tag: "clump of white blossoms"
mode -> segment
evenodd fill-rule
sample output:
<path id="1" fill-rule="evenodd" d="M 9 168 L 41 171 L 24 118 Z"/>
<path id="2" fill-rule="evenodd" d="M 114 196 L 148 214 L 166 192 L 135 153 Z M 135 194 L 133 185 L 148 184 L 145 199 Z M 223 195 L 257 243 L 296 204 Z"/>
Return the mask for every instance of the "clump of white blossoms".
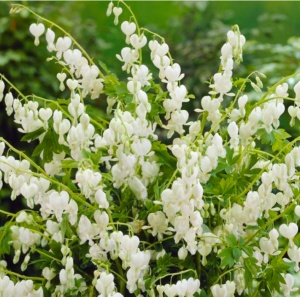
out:
<path id="1" fill-rule="evenodd" d="M 142 296 L 180 297 L 205 296 L 222 297 L 245 296 L 291 296 L 296 290 L 300 259 L 300 238 L 297 233 L 300 214 L 299 192 L 300 138 L 293 138 L 281 127 L 280 118 L 284 113 L 289 114 L 291 127 L 300 120 L 300 82 L 290 86 L 288 77 L 265 89 L 261 80 L 266 77 L 261 72 L 254 72 L 244 79 L 234 79 L 234 66 L 242 61 L 243 47 L 246 41 L 236 25 L 228 31 L 221 49 L 219 71 L 211 78 L 207 95 L 196 99 L 201 102 L 197 119 L 191 119 L 185 104 L 193 98 L 184 84 L 184 74 L 180 65 L 173 60 L 168 45 L 162 37 L 140 26 L 128 5 L 122 1 L 109 2 L 106 14 L 115 17 L 113 21 L 124 38 L 124 46 L 115 58 L 127 77 L 123 82 L 103 63 L 91 58 L 75 39 L 59 26 L 20 4 L 13 5 L 12 12 L 17 13 L 24 9 L 39 19 L 28 27 L 34 44 L 46 47 L 53 61 L 62 67 L 60 72 L 54 74 L 58 90 L 66 94 L 64 98 L 55 100 L 24 94 L 4 76 L 0 73 L 0 101 L 4 102 L 6 114 L 13 117 L 18 130 L 24 134 L 23 141 L 36 141 L 35 151 L 26 153 L 13 146 L 4 138 L 0 137 L 0 188 L 9 189 L 8 199 L 22 201 L 23 210 L 15 212 L 0 208 L 0 216 L 6 220 L 0 231 L 0 296 L 97 296 L 101 297 Z M 107 100 L 108 121 L 88 107 L 91 100 Z M 259 94 L 253 99 L 252 92 L 245 93 L 250 88 Z M 147 54 L 151 62 L 148 66 L 143 58 Z M 293 102 L 286 110 L 285 99 Z M 124 18 L 123 11 L 127 11 L 131 16 Z M 170 145 L 163 144 L 168 137 Z"/>

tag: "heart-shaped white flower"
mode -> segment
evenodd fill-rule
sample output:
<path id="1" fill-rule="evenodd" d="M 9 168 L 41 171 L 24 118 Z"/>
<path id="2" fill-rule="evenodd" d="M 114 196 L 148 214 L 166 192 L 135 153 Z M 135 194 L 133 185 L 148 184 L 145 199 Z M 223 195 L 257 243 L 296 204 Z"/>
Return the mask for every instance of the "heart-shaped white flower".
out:
<path id="1" fill-rule="evenodd" d="M 76 90 L 74 89 L 78 87 L 78 81 L 76 80 L 68 79 L 67 81 L 67 85 L 71 91 Z"/>
<path id="2" fill-rule="evenodd" d="M 118 18 L 122 12 L 123 11 L 121 7 L 114 7 L 113 10 L 113 14 L 115 15 L 114 24 L 117 25 L 118 23 Z"/>
<path id="3" fill-rule="evenodd" d="M 171 66 L 166 67 L 165 71 L 165 75 L 168 82 L 173 82 L 178 81 L 182 79 L 184 75 L 183 74 L 179 74 L 181 73 L 181 69 L 179 64 L 175 63 Z"/>
<path id="4" fill-rule="evenodd" d="M 130 36 L 130 42 L 132 46 L 136 49 L 139 49 L 145 46 L 147 42 L 147 38 L 143 35 L 139 36 L 136 34 L 134 34 Z"/>
<path id="5" fill-rule="evenodd" d="M 65 89 L 64 83 L 63 83 L 67 76 L 66 73 L 59 73 L 57 74 L 57 78 L 60 82 L 59 90 L 60 89 L 62 91 L 66 90 Z"/>
<path id="6" fill-rule="evenodd" d="M 67 74 L 66 76 L 66 73 L 58 73 L 57 75 L 57 79 L 61 82 L 63 82 L 66 78 Z"/>
<path id="7" fill-rule="evenodd" d="M 39 111 L 39 115 L 42 120 L 47 121 L 50 119 L 53 113 L 51 109 L 49 108 L 41 108 Z"/>
<path id="8" fill-rule="evenodd" d="M 113 10 L 114 15 L 117 17 L 122 13 L 122 8 L 120 7 L 114 7 Z"/>
<path id="9" fill-rule="evenodd" d="M 32 183 L 30 184 L 24 183 L 20 189 L 21 194 L 27 199 L 29 199 L 36 195 L 37 191 L 38 193 L 38 188 L 36 184 Z"/>
<path id="10" fill-rule="evenodd" d="M 156 50 L 156 54 L 160 56 L 161 57 L 167 55 L 167 54 L 169 51 L 169 46 L 165 43 L 162 44 L 158 46 L 157 46 Z"/>
<path id="11" fill-rule="evenodd" d="M 45 26 L 41 23 L 38 24 L 34 23 L 30 25 L 29 30 L 31 34 L 35 37 L 34 43 L 37 47 L 39 44 L 39 37 L 43 34 L 45 30 Z"/>
<path id="12" fill-rule="evenodd" d="M 288 224 L 290 225 L 283 224 L 279 227 L 279 231 L 281 234 L 283 236 L 288 239 L 293 239 L 296 235 L 298 232 L 298 228 L 297 224 L 293 223 Z"/>
<path id="13" fill-rule="evenodd" d="M 128 36 L 128 35 L 132 35 L 135 32 L 136 28 L 136 24 L 133 22 L 129 23 L 128 21 L 124 21 L 121 25 L 121 29 L 124 34 Z"/>

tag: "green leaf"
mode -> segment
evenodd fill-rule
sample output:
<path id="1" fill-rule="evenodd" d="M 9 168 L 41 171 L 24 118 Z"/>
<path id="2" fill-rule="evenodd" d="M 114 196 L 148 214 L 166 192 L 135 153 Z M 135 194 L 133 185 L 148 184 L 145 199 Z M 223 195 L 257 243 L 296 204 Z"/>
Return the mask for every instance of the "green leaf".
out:
<path id="1" fill-rule="evenodd" d="M 61 165 L 62 163 L 61 168 L 67 168 L 71 169 L 74 168 L 78 168 L 78 162 L 70 159 L 71 160 L 65 159 L 67 160 L 62 160 Z"/>
<path id="2" fill-rule="evenodd" d="M 55 257 L 60 259 L 62 257 L 61 248 L 61 244 L 55 241 L 56 240 L 51 240 L 50 244 L 50 248 L 52 252 L 55 256 Z"/>
<path id="3" fill-rule="evenodd" d="M 281 274 L 279 273 L 275 270 L 271 268 L 267 268 L 265 273 L 266 277 L 266 279 L 268 286 L 271 291 L 274 290 L 275 290 L 280 293 L 280 283 L 285 283 L 285 281 Z"/>
<path id="4" fill-rule="evenodd" d="M 72 233 L 73 234 L 71 226 L 69 222 L 68 217 L 70 215 L 66 214 L 63 214 L 62 218 L 63 218 L 61 223 L 60 225 L 62 236 L 63 239 L 65 236 L 65 234 L 68 238 L 72 237 Z"/>
<path id="5" fill-rule="evenodd" d="M 277 129 L 279 130 L 274 130 L 273 135 L 274 133 L 275 140 L 272 146 L 272 152 L 279 151 L 289 142 L 286 139 L 292 136 L 286 132 L 282 129 Z"/>
<path id="6" fill-rule="evenodd" d="M 228 243 L 229 243 L 230 246 L 236 246 L 237 242 L 236 238 L 233 234 L 229 234 L 226 238 Z"/>
<path id="7" fill-rule="evenodd" d="M 259 296 L 268 297 L 273 297 L 270 291 L 270 290 L 267 285 L 266 282 L 262 281 L 259 286 L 258 290 L 260 294 Z"/>
<path id="8" fill-rule="evenodd" d="M 232 248 L 224 248 L 218 255 L 218 257 L 221 258 L 221 266 L 224 267 L 228 265 L 229 268 L 231 268 L 234 264 L 235 263 L 232 252 Z"/>
<path id="9" fill-rule="evenodd" d="M 257 136 L 259 136 L 261 140 L 261 143 L 264 144 L 273 144 L 275 140 L 275 135 L 274 137 L 273 131 L 270 133 L 269 133 L 264 129 L 259 129 L 257 132 Z"/>
<path id="10" fill-rule="evenodd" d="M 174 171 L 176 170 L 176 167 L 177 159 L 168 152 L 167 147 L 166 145 L 161 143 L 157 141 L 154 141 L 152 144 L 152 149 L 155 153 L 158 158 L 159 158 L 158 163 L 167 165 L 168 166 Z"/>
<path id="11" fill-rule="evenodd" d="M 45 129 L 42 127 L 32 132 L 28 133 L 21 138 L 21 141 L 29 141 L 37 139 L 39 136 L 45 132 Z"/>
<path id="12" fill-rule="evenodd" d="M 244 259 L 244 266 L 245 270 L 248 270 L 254 278 L 255 276 L 256 278 L 259 268 L 257 264 L 257 262 L 258 262 L 256 258 L 252 257 L 247 257 L 245 258 Z"/>
<path id="13" fill-rule="evenodd" d="M 99 166 L 100 160 L 102 156 L 102 152 L 103 151 L 99 150 L 95 153 L 96 152 L 91 152 L 84 150 L 83 151 L 83 157 L 92 161 L 92 162 L 95 166 L 95 168 L 98 168 Z"/>
<path id="14" fill-rule="evenodd" d="M 2 255 L 9 254 L 11 249 L 11 244 L 10 246 L 9 242 L 11 239 L 10 234 L 11 232 L 9 226 L 5 225 L 5 226 L 0 227 L 0 243 L 1 241 L 0 248 L 0 258 Z"/>
<path id="15" fill-rule="evenodd" d="M 104 71 L 106 74 L 109 74 L 110 72 L 108 69 L 106 64 L 99 60 L 98 62 L 100 66 Z"/>
<path id="16" fill-rule="evenodd" d="M 43 141 L 37 146 L 33 152 L 32 156 L 39 156 L 43 151 L 43 159 L 45 163 L 49 162 L 51 161 L 53 157 L 53 153 L 59 153 L 62 151 L 62 147 L 58 142 L 58 136 L 54 131 L 50 130 L 48 130 L 44 137 Z"/>
<path id="17" fill-rule="evenodd" d="M 236 262 L 239 261 L 240 258 L 242 254 L 242 251 L 238 248 L 233 248 L 232 250 L 232 254 L 234 259 Z"/>

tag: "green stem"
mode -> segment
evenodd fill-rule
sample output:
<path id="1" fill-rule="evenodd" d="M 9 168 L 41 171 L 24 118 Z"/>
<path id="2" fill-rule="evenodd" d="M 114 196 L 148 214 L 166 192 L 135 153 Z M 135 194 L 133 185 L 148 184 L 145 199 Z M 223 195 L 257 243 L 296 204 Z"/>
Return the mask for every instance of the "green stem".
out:
<path id="1" fill-rule="evenodd" d="M 246 240 L 245 245 L 248 245 L 251 241 L 254 237 L 255 238 L 258 233 L 262 230 L 264 231 L 270 225 L 271 225 L 277 220 L 282 217 L 292 209 L 295 205 L 293 203 L 286 207 L 284 211 L 275 217 L 268 221 L 257 231 Z"/>
<path id="2" fill-rule="evenodd" d="M 120 292 L 124 297 L 125 295 L 125 289 L 126 281 L 123 269 L 122 268 L 119 258 L 118 257 L 115 261 L 118 271 L 118 273 L 114 272 L 116 271 L 111 271 L 116 275 L 117 275 L 120 281 Z"/>
<path id="3" fill-rule="evenodd" d="M 45 278 L 41 277 L 28 276 L 22 275 L 18 273 L 8 270 L 2 267 L 1 267 L 0 271 L 5 273 L 5 274 L 14 276 L 18 278 L 28 280 L 39 281 L 43 283 L 46 281 Z"/>
<path id="4" fill-rule="evenodd" d="M 196 262 L 196 266 L 197 270 L 198 278 L 200 281 L 201 273 L 201 256 L 199 252 L 196 252 L 196 260 L 195 258 Z"/>
<path id="5" fill-rule="evenodd" d="M 274 156 L 273 157 L 261 170 L 257 175 L 247 187 L 247 188 L 236 197 L 236 201 L 237 201 L 242 197 L 247 194 L 252 187 L 257 181 L 261 176 L 262 174 L 271 163 L 278 158 L 278 157 L 287 147 L 291 146 L 295 143 L 300 140 L 300 137 L 298 137 L 294 139 L 294 140 L 287 144 Z"/>
<path id="6" fill-rule="evenodd" d="M 92 59 L 84 49 L 72 36 L 72 35 L 62 28 L 62 27 L 51 21 L 50 20 L 43 17 L 38 14 L 30 9 L 30 8 L 20 4 L 12 4 L 13 7 L 15 7 L 27 10 L 29 12 L 33 15 L 37 17 L 39 19 L 45 22 L 58 29 L 71 39 L 73 42 L 80 50 L 85 56 L 88 60 L 91 65 L 93 65 L 95 64 Z M 104 76 L 100 71 L 100 77 L 104 78 Z"/>
<path id="7" fill-rule="evenodd" d="M 0 213 L 4 214 L 8 216 L 16 217 L 17 215 L 3 210 L 1 209 L 0 208 Z"/>
<path id="8" fill-rule="evenodd" d="M 225 275 L 231 273 L 231 272 L 236 270 L 237 268 L 235 268 L 235 267 L 231 269 L 226 271 L 220 275 L 214 283 L 213 285 L 217 284 Z"/>
<path id="9" fill-rule="evenodd" d="M 265 102 L 266 97 L 275 91 L 278 85 L 280 85 L 289 79 L 294 77 L 300 74 L 300 71 L 298 71 L 291 75 L 283 78 L 278 82 L 271 87 L 257 103 L 253 105 L 251 111 L 250 109 L 250 113 L 252 110 Z M 275 98 L 271 98 L 272 101 Z M 268 98 L 267 100 L 269 100 Z"/>
<path id="10" fill-rule="evenodd" d="M 173 239 L 174 239 L 174 235 L 171 236 L 167 237 L 166 237 L 161 240 L 160 240 L 149 245 L 148 245 L 147 249 L 150 249 L 154 246 L 168 240 Z"/>
<path id="11" fill-rule="evenodd" d="M 43 178 L 58 186 L 58 187 L 63 189 L 70 194 L 71 197 L 76 201 L 94 210 L 98 208 L 93 206 L 85 200 L 81 198 L 78 194 L 75 193 L 66 185 L 53 178 L 49 177 L 45 171 L 38 165 L 27 156 L 27 155 L 13 147 L 11 144 L 2 137 L 0 137 L 0 142 L 2 141 L 13 151 L 21 156 L 28 161 L 35 168 L 42 173 L 35 173 L 35 172 L 18 169 L 15 169 L 20 172 L 29 173 L 34 176 L 38 177 Z M 11 166 L 12 169 L 14 167 L 10 164 L 2 161 L 2 163 Z"/>
<path id="12" fill-rule="evenodd" d="M 2 79 L 7 82 L 10 86 L 12 88 L 22 97 L 26 100 L 27 97 L 10 81 L 2 74 L 0 72 L 0 75 L 1 79 Z"/>
<path id="13" fill-rule="evenodd" d="M 21 151 L 17 149 L 13 146 L 6 140 L 2 137 L 0 137 L 0 142 L 4 142 L 10 149 L 11 150 L 20 156 L 24 159 L 25 159 L 38 171 L 45 175 L 47 175 L 47 173 L 37 164 L 30 158 L 24 153 Z"/>
<path id="14" fill-rule="evenodd" d="M 181 275 L 188 272 L 193 272 L 196 278 L 197 276 L 197 274 L 194 269 L 189 269 L 185 270 L 174 273 L 164 275 L 157 278 L 153 281 L 151 283 L 150 287 L 151 287 L 158 281 L 164 278 L 172 276 L 170 277 L 172 278 L 173 276 L 180 275 Z"/>
<path id="15" fill-rule="evenodd" d="M 138 22 L 136 17 L 132 10 L 131 9 L 129 5 L 122 0 L 119 0 L 119 1 L 129 12 L 130 13 L 133 20 L 136 25 L 138 37 L 139 36 L 141 35 L 141 29 Z M 139 58 L 141 64 L 142 62 L 142 49 L 139 49 Z"/>
<path id="16" fill-rule="evenodd" d="M 32 252 L 36 252 L 39 253 L 39 254 L 44 256 L 50 259 L 51 259 L 56 262 L 61 263 L 61 260 L 52 256 L 47 253 L 43 252 L 43 250 L 41 249 L 37 249 L 33 247 L 31 248 Z"/>
<path id="17" fill-rule="evenodd" d="M 177 167 L 173 174 L 168 183 L 166 186 L 166 189 L 168 189 L 172 183 L 176 176 L 179 171 Z"/>

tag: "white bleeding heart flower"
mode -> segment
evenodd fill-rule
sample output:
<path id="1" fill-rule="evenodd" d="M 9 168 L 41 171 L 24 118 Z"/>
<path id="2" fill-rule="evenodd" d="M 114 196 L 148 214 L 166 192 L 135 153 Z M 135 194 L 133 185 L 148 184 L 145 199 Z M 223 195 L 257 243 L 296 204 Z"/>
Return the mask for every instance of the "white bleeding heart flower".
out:
<path id="1" fill-rule="evenodd" d="M 36 184 L 30 184 L 24 183 L 20 189 L 21 194 L 27 199 L 31 198 L 38 192 L 38 188 Z"/>
<path id="2" fill-rule="evenodd" d="M 113 8 L 114 5 L 112 1 L 111 1 L 108 6 L 106 13 L 107 16 L 110 16 L 112 12 Z"/>
<path id="3" fill-rule="evenodd" d="M 56 50 L 55 44 L 54 46 L 55 34 L 50 28 L 48 28 L 46 34 L 46 39 L 48 46 L 47 44 L 47 49 L 50 53 L 51 52 Z"/>
<path id="4" fill-rule="evenodd" d="M 114 24 L 117 25 L 118 23 L 118 18 L 121 14 L 123 10 L 122 9 L 121 7 L 114 7 L 113 10 L 112 9 L 114 16 L 115 14 Z"/>
<path id="5" fill-rule="evenodd" d="M 279 230 L 282 236 L 288 239 L 292 239 L 296 236 L 298 232 L 298 228 L 297 224 L 296 224 L 292 222 L 288 225 L 284 224 L 280 225 Z"/>
<path id="6" fill-rule="evenodd" d="M 147 40 L 146 36 L 143 35 L 139 36 L 136 34 L 134 34 L 130 36 L 130 42 L 132 46 L 136 49 L 139 49 L 145 46 L 147 42 Z"/>
<path id="7" fill-rule="evenodd" d="M 66 36 L 64 38 L 60 37 L 57 39 L 56 46 L 57 52 L 56 57 L 59 59 L 61 59 L 62 55 L 62 53 L 69 49 L 71 46 L 72 45 L 72 41 L 70 37 Z"/>
<path id="8" fill-rule="evenodd" d="M 41 23 L 38 24 L 34 23 L 30 25 L 29 30 L 31 34 L 35 37 L 34 43 L 37 47 L 39 44 L 39 37 L 43 34 L 45 30 L 45 26 Z"/>
<path id="9" fill-rule="evenodd" d="M 132 34 L 136 31 L 136 24 L 133 22 L 129 23 L 128 21 L 124 21 L 121 25 L 121 28 L 122 32 L 126 35 L 126 43 L 129 43 L 130 41 L 129 39 Z"/>
<path id="10" fill-rule="evenodd" d="M 67 83 L 67 85 L 71 91 L 74 91 L 78 86 L 78 81 L 76 80 L 68 79 L 66 83 Z"/>
<path id="11" fill-rule="evenodd" d="M 181 74 L 181 68 L 179 64 L 175 63 L 171 66 L 166 67 L 165 72 L 165 74 L 167 82 L 173 82 L 181 80 L 184 76 L 184 74 Z"/>
<path id="12" fill-rule="evenodd" d="M 51 109 L 49 108 L 43 109 L 45 108 L 41 108 L 39 111 L 39 115 L 42 120 L 44 121 L 48 121 L 51 117 L 53 113 Z"/>
<path id="13" fill-rule="evenodd" d="M 164 43 L 162 44 L 157 46 L 156 50 L 156 54 L 161 57 L 165 56 L 169 52 L 169 48 L 168 44 Z"/>
<path id="14" fill-rule="evenodd" d="M 58 73 L 57 76 L 57 78 L 60 82 L 60 88 L 59 86 L 60 91 L 64 91 L 65 89 L 64 83 L 63 83 L 67 76 L 66 73 Z"/>

